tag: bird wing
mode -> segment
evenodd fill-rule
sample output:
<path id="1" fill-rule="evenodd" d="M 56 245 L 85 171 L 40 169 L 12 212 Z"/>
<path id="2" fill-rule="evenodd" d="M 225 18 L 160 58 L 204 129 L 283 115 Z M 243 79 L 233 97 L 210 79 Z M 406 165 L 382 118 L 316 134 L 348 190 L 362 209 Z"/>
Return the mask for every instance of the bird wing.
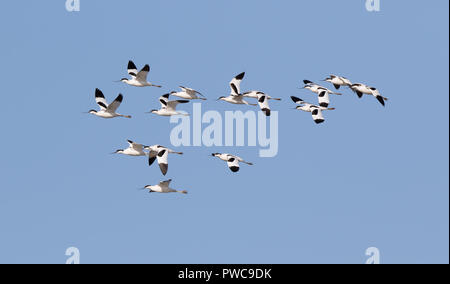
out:
<path id="1" fill-rule="evenodd" d="M 141 144 L 136 143 L 130 140 L 126 141 L 129 143 L 130 148 L 131 148 L 137 151 L 142 151 L 144 146 Z"/>
<path id="2" fill-rule="evenodd" d="M 242 73 L 241 73 L 232 79 L 230 83 L 231 93 L 231 94 L 235 96 L 239 96 L 241 94 L 240 89 L 240 85 L 245 75 L 245 72 L 244 72 Z"/>
<path id="3" fill-rule="evenodd" d="M 188 95 L 193 96 L 196 94 L 203 96 L 201 93 L 191 88 L 188 88 L 183 86 L 179 86 L 182 91 L 186 92 Z"/>
<path id="4" fill-rule="evenodd" d="M 163 181 L 159 183 L 159 186 L 162 188 L 168 188 L 172 180 L 173 179 L 168 179 L 170 180 Z"/>
<path id="5" fill-rule="evenodd" d="M 239 161 L 237 157 L 231 156 L 230 156 L 227 162 L 228 166 L 232 172 L 238 172 L 240 167 L 239 166 Z"/>
<path id="6" fill-rule="evenodd" d="M 376 88 L 370 88 L 371 91 L 373 96 L 375 96 L 378 101 L 384 106 L 385 106 L 385 99 Z"/>
<path id="7" fill-rule="evenodd" d="M 109 107 L 108 106 L 107 102 L 101 90 L 97 89 L 96 88 L 95 94 L 95 98 L 96 102 L 99 106 L 101 110 L 105 110 Z"/>
<path id="8" fill-rule="evenodd" d="M 318 124 L 325 122 L 323 114 L 321 109 L 315 106 L 311 106 L 311 111 L 313 120 Z"/>
<path id="9" fill-rule="evenodd" d="M 252 98 L 258 98 L 258 94 L 257 93 L 259 92 L 255 91 L 251 91 L 243 93 L 244 98 L 245 97 Z"/>
<path id="10" fill-rule="evenodd" d="M 266 116 L 270 116 L 270 108 L 268 100 L 268 96 L 265 94 L 261 92 L 258 92 L 258 104 L 261 109 Z"/>
<path id="11" fill-rule="evenodd" d="M 157 153 L 157 158 L 160 169 L 164 176 L 165 174 L 166 176 L 168 169 L 168 154 L 169 154 L 167 149 L 163 149 Z"/>
<path id="12" fill-rule="evenodd" d="M 111 112 L 116 112 L 116 111 L 122 102 L 123 100 L 123 95 L 121 94 L 119 94 L 117 98 L 107 107 L 107 110 Z"/>
<path id="13" fill-rule="evenodd" d="M 166 94 L 164 95 L 159 98 L 159 103 L 160 101 L 161 106 L 163 109 L 167 108 L 168 102 L 169 102 L 169 98 L 170 94 Z"/>
<path id="14" fill-rule="evenodd" d="M 167 105 L 167 109 L 170 110 L 175 111 L 178 104 L 190 103 L 189 102 L 188 100 L 176 100 L 174 101 L 168 101 Z"/>
<path id="15" fill-rule="evenodd" d="M 136 66 L 133 61 L 129 61 L 128 66 L 128 73 L 133 79 L 137 77 L 138 71 Z"/>
<path id="16" fill-rule="evenodd" d="M 153 150 L 150 149 L 148 155 L 148 160 L 149 166 L 151 166 L 157 158 L 157 152 Z"/>
<path id="17" fill-rule="evenodd" d="M 319 105 L 322 107 L 328 107 L 329 103 L 330 105 L 329 92 L 327 90 L 323 90 L 319 93 L 318 97 Z"/>
<path id="18" fill-rule="evenodd" d="M 147 81 L 147 77 L 150 70 L 150 66 L 148 64 L 144 66 L 142 70 L 138 72 L 136 78 L 139 81 L 147 82 L 145 81 Z"/>
<path id="19" fill-rule="evenodd" d="M 306 102 L 304 100 L 294 96 L 291 96 L 292 101 L 297 104 L 304 105 L 302 104 L 306 104 Z"/>

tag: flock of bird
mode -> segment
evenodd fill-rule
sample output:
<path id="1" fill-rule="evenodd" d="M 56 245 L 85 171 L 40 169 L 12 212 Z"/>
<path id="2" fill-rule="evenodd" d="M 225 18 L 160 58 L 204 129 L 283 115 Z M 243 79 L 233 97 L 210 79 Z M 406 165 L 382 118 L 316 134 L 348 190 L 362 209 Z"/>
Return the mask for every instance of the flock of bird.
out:
<path id="1" fill-rule="evenodd" d="M 231 91 L 230 96 L 220 96 L 217 101 L 223 101 L 233 104 L 255 106 L 259 106 L 262 112 L 267 116 L 271 115 L 269 100 L 281 101 L 281 98 L 274 98 L 260 91 L 241 92 L 241 83 L 245 76 L 245 71 L 233 78 L 229 84 Z M 291 96 L 292 101 L 298 105 L 295 109 L 311 113 L 314 122 L 318 124 L 325 122 L 323 111 L 336 109 L 330 106 L 330 95 L 343 95 L 309 80 L 304 80 L 304 88 L 318 95 L 318 104 L 309 103 L 298 97 Z M 164 176 L 168 173 L 168 154 L 184 155 L 181 153 L 160 145 L 147 146 L 128 140 L 129 148 L 118 150 L 113 153 L 136 157 L 147 157 L 150 167 L 157 160 L 161 171 Z M 199 92 L 190 88 L 180 86 L 181 91 L 167 93 L 159 98 L 160 109 L 152 109 L 149 113 L 161 116 L 190 115 L 176 110 L 178 105 L 188 103 L 192 100 L 208 100 Z M 354 84 L 347 78 L 330 74 L 323 82 L 329 82 L 338 90 L 342 87 L 348 87 L 361 98 L 365 95 L 372 95 L 384 106 L 388 99 L 382 96 L 377 88 L 359 83 Z M 119 117 L 130 118 L 132 116 L 116 113 L 123 100 L 123 95 L 119 94 L 112 103 L 108 104 L 101 90 L 95 89 L 95 100 L 100 110 L 91 110 L 87 113 L 106 119 Z M 118 81 L 134 87 L 152 87 L 161 88 L 162 86 L 148 82 L 148 75 L 150 71 L 150 66 L 146 65 L 139 71 L 133 62 L 129 60 L 128 67 L 129 78 L 124 78 Z M 226 162 L 230 170 L 235 173 L 240 170 L 240 162 L 249 165 L 254 165 L 235 155 L 223 153 L 213 153 L 212 156 Z M 185 190 L 175 190 L 170 187 L 171 180 L 165 180 L 154 186 L 148 185 L 143 188 L 150 192 L 167 193 L 177 193 L 188 194 Z M 245 100 L 248 99 L 257 99 L 257 104 L 252 104 Z M 170 96 L 181 98 L 176 100 L 170 100 Z"/>

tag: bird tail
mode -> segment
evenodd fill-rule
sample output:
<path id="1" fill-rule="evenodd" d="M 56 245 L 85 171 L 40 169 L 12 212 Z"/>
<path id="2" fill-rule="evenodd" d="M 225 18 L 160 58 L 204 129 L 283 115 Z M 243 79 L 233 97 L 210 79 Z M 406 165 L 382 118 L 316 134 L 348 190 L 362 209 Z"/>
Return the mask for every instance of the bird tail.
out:
<path id="1" fill-rule="evenodd" d="M 122 117 L 131 119 L 132 117 L 133 116 L 127 115 L 122 115 Z"/>
<path id="2" fill-rule="evenodd" d="M 333 92 L 335 93 L 332 94 L 338 95 L 342 95 L 342 93 Z"/>
<path id="3" fill-rule="evenodd" d="M 281 101 L 283 99 L 279 98 L 272 98 L 272 100 Z"/>
<path id="4" fill-rule="evenodd" d="M 244 160 L 243 164 L 244 163 L 251 166 L 254 165 L 254 164 L 250 162 L 245 162 Z"/>
<path id="5" fill-rule="evenodd" d="M 174 154 L 183 155 L 183 152 L 173 152 Z"/>
<path id="6" fill-rule="evenodd" d="M 335 108 L 327 108 L 327 110 L 335 110 Z"/>
<path id="7" fill-rule="evenodd" d="M 182 191 L 178 191 L 179 193 L 184 194 L 188 194 L 188 191 L 184 190 Z"/>

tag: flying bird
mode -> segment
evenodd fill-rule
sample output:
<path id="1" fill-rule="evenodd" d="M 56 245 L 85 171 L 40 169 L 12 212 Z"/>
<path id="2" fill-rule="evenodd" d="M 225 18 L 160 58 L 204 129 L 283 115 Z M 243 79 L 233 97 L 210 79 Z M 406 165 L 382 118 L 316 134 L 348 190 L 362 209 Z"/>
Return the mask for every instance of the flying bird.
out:
<path id="1" fill-rule="evenodd" d="M 155 160 L 157 160 L 161 171 L 163 175 L 166 175 L 168 171 L 168 155 L 170 154 L 174 154 L 183 155 L 183 153 L 181 152 L 177 152 L 163 146 L 159 145 L 155 145 L 153 146 L 145 146 L 144 149 L 149 151 L 148 156 L 148 162 L 150 167 L 153 164 Z"/>
<path id="2" fill-rule="evenodd" d="M 360 83 L 356 83 L 351 85 L 351 89 L 357 94 L 359 98 L 362 98 L 363 94 L 370 95 L 374 96 L 384 107 L 385 105 L 385 101 L 389 100 L 388 99 L 388 98 L 382 96 L 378 90 L 378 89 Z"/>
<path id="3" fill-rule="evenodd" d="M 169 101 L 170 94 L 165 94 L 159 98 L 159 101 L 161 105 L 161 109 L 157 110 L 152 110 L 148 113 L 152 113 L 161 116 L 169 116 L 180 115 L 189 116 L 189 114 L 187 114 L 176 111 L 176 107 L 180 104 L 190 103 L 189 102 L 189 100 L 179 100 Z"/>
<path id="4" fill-rule="evenodd" d="M 131 79 L 124 78 L 120 80 L 122 82 L 132 86 L 139 87 L 149 87 L 147 86 L 161 88 L 161 86 L 159 85 L 155 85 L 147 81 L 148 74 L 150 71 L 150 67 L 148 64 L 144 66 L 142 70 L 138 72 L 137 68 L 133 61 L 129 61 L 128 66 L 128 74 L 130 75 Z"/>
<path id="5" fill-rule="evenodd" d="M 176 96 L 187 100 L 198 100 L 196 99 L 203 100 L 207 100 L 201 93 L 193 89 L 181 86 L 179 88 L 183 91 L 179 92 L 176 92 L 174 91 L 170 93 L 172 96 Z"/>
<path id="6" fill-rule="evenodd" d="M 227 164 L 229 168 L 232 172 L 238 172 L 240 169 L 239 163 L 241 162 L 246 164 L 249 165 L 253 165 L 253 163 L 246 162 L 246 161 L 239 157 L 229 154 L 213 153 L 212 156 L 220 159 L 223 161 L 227 162 Z"/>
<path id="7" fill-rule="evenodd" d="M 296 107 L 297 110 L 301 110 L 306 112 L 310 112 L 312 115 L 312 117 L 316 124 L 320 124 L 324 122 L 325 120 L 322 111 L 325 110 L 335 110 L 335 108 L 328 108 L 314 105 L 306 102 L 299 98 L 292 96 L 291 97 L 291 98 L 295 103 L 301 105 Z"/>
<path id="8" fill-rule="evenodd" d="M 329 89 L 319 85 L 313 82 L 308 80 L 304 80 L 305 85 L 303 88 L 311 91 L 317 94 L 318 96 L 319 105 L 322 107 L 328 107 L 330 103 L 329 94 L 342 95 L 341 93 L 337 93 Z"/>
<path id="9" fill-rule="evenodd" d="M 122 149 L 118 150 L 112 154 L 121 154 L 131 156 L 145 156 L 149 155 L 144 151 L 144 145 L 136 143 L 130 140 L 127 140 L 129 147 L 126 149 Z"/>
<path id="10" fill-rule="evenodd" d="M 327 77 L 324 81 L 328 82 L 334 85 L 334 87 L 338 90 L 339 90 L 341 86 L 346 86 L 350 87 L 352 84 L 352 82 L 348 79 L 342 76 L 330 75 L 331 76 Z"/>
<path id="11" fill-rule="evenodd" d="M 118 117 L 131 118 L 131 116 L 118 114 L 116 112 L 123 100 L 123 95 L 119 94 L 117 98 L 109 105 L 108 104 L 101 90 L 97 89 L 96 88 L 95 94 L 95 98 L 96 102 L 100 108 L 100 111 L 92 110 L 86 113 L 92 114 L 99 117 L 108 119 Z"/>
<path id="12" fill-rule="evenodd" d="M 218 98 L 218 102 L 220 100 L 233 104 L 239 104 L 239 105 L 243 104 L 247 105 L 256 106 L 256 104 L 251 104 L 244 100 L 244 97 L 240 90 L 240 85 L 245 75 L 245 71 L 241 73 L 235 77 L 234 77 L 230 83 L 231 93 L 228 97 L 222 96 Z"/>
<path id="13" fill-rule="evenodd" d="M 184 190 L 181 191 L 170 188 L 170 184 L 172 181 L 172 179 L 169 180 L 160 182 L 158 185 L 153 185 L 155 186 L 148 185 L 143 188 L 149 190 L 149 193 L 175 193 L 188 194 L 188 192 Z"/>

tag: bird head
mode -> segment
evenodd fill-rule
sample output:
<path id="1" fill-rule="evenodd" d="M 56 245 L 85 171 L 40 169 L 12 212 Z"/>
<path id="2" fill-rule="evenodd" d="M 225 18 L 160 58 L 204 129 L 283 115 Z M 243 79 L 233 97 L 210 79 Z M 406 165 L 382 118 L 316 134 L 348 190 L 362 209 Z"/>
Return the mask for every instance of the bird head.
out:
<path id="1" fill-rule="evenodd" d="M 218 98 L 217 101 L 222 100 L 223 100 L 227 97 L 224 96 L 222 96 Z"/>

